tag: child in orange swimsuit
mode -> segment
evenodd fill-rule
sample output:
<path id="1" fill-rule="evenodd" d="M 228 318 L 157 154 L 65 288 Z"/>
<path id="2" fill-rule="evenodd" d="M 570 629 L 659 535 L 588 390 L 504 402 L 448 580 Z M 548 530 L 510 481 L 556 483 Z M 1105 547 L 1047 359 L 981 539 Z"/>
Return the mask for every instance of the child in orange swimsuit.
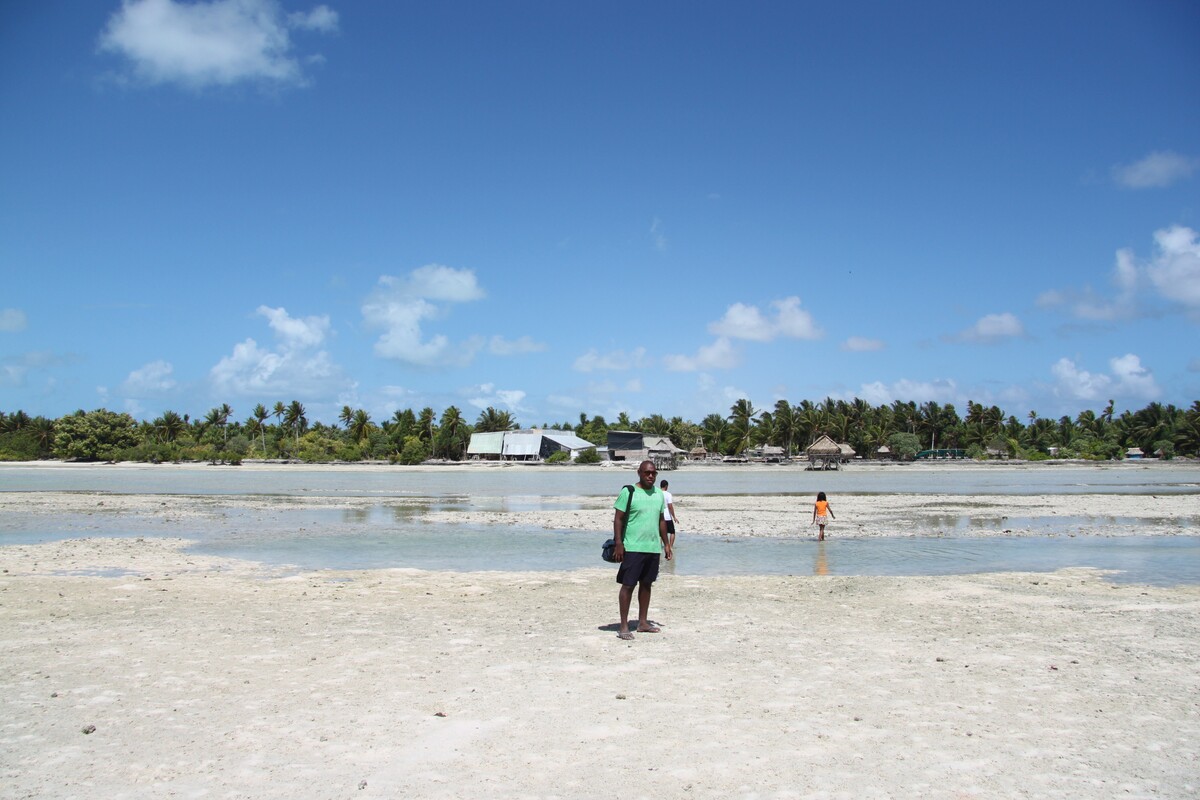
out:
<path id="1" fill-rule="evenodd" d="M 819 525 L 819 533 L 818 540 L 823 541 L 825 537 L 825 527 L 829 519 L 836 519 L 826 498 L 826 495 L 823 491 L 818 493 L 814 506 L 812 523 Z"/>

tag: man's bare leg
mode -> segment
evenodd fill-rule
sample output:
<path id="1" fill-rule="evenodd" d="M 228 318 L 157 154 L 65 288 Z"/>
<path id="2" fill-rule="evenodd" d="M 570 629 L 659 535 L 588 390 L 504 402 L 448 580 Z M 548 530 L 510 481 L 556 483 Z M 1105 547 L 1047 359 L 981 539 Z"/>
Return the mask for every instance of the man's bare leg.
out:
<path id="1" fill-rule="evenodd" d="M 633 592 L 633 587 L 622 585 L 619 594 L 620 626 L 618 636 L 623 639 L 631 639 L 632 635 L 628 628 L 628 618 Z"/>
<path id="2" fill-rule="evenodd" d="M 659 632 L 659 628 L 651 624 L 648 620 L 648 612 L 650 604 L 651 594 L 651 585 L 647 583 L 639 585 L 638 602 L 639 600 L 639 617 L 638 632 L 655 633 Z"/>

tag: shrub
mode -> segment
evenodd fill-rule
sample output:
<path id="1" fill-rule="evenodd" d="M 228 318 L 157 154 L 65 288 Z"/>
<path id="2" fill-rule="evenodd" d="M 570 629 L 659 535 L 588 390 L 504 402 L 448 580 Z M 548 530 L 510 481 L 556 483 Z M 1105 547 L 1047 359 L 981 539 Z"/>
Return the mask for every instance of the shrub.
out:
<path id="1" fill-rule="evenodd" d="M 580 464 L 596 464 L 602 461 L 596 448 L 590 448 L 581 452 L 575 459 L 575 463 Z"/>
<path id="2" fill-rule="evenodd" d="M 545 464 L 557 464 L 571 461 L 570 460 L 570 454 L 566 451 L 560 450 L 553 453 L 545 459 Z"/>

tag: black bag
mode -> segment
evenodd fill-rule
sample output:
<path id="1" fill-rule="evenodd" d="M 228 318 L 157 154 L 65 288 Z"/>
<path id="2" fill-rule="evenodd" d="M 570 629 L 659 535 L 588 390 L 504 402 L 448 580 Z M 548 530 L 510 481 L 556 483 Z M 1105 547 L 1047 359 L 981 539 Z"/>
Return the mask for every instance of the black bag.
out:
<path id="1" fill-rule="evenodd" d="M 615 552 L 615 539 L 609 538 L 602 546 L 602 559 L 607 562 L 612 563 L 616 563 Z M 622 488 L 630 490 L 629 491 L 625 512 L 626 516 L 623 520 L 623 525 L 627 524 L 629 511 L 630 511 L 634 489 L 634 485 L 627 485 Z M 622 528 L 622 536 L 624 533 L 624 528 Z"/>

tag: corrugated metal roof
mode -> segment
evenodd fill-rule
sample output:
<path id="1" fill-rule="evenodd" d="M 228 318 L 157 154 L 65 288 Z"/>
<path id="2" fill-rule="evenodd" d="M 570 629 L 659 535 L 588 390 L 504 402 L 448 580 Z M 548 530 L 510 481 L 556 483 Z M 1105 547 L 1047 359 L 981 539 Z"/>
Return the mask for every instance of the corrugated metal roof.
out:
<path id="1" fill-rule="evenodd" d="M 493 432 L 472 433 L 470 439 L 467 451 L 468 455 L 476 454 L 483 455 L 501 455 L 506 432 Z"/>
<path id="2" fill-rule="evenodd" d="M 503 447 L 503 456 L 539 456 L 542 442 L 542 433 L 515 433 L 511 432 L 504 436 Z"/>
<path id="3" fill-rule="evenodd" d="M 596 445 L 572 433 L 553 431 L 544 431 L 542 435 L 563 447 L 573 450 L 579 450 L 596 447 Z"/>

